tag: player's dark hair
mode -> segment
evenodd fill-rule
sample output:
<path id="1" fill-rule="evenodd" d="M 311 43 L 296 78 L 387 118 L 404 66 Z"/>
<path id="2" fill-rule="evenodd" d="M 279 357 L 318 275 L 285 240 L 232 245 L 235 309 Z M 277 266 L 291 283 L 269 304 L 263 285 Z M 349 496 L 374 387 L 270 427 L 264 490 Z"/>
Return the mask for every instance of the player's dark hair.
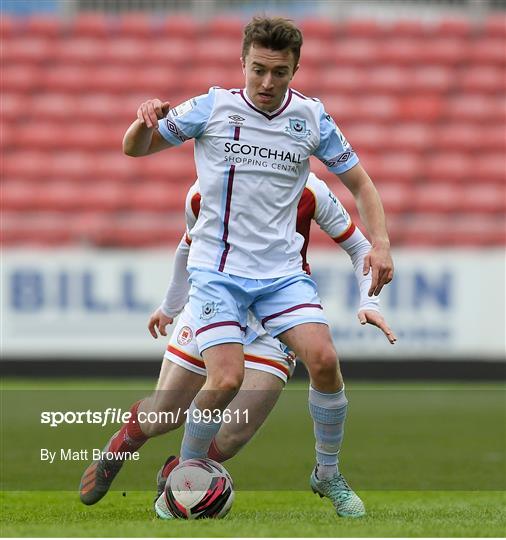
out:
<path id="1" fill-rule="evenodd" d="M 280 17 L 254 17 L 245 28 L 243 37 L 242 54 L 243 59 L 245 59 L 250 50 L 251 45 L 253 44 L 276 51 L 287 49 L 291 50 L 294 56 L 295 63 L 294 68 L 298 64 L 300 56 L 300 51 L 303 41 L 302 33 L 294 24 L 291 20 Z"/>

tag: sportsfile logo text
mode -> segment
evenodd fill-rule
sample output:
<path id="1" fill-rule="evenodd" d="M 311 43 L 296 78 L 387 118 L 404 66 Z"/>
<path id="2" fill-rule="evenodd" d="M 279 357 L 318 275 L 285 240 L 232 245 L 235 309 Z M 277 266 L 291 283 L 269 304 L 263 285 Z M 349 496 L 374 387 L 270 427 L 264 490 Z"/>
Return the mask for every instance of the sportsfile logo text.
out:
<path id="1" fill-rule="evenodd" d="M 173 411 L 147 412 L 139 411 L 136 418 L 140 424 L 161 424 L 166 423 L 177 424 L 183 415 L 186 422 L 191 415 L 192 420 L 196 422 L 209 423 L 213 422 L 226 423 L 240 422 L 249 423 L 249 409 L 239 410 L 232 410 L 228 409 L 222 410 L 197 409 L 190 411 L 179 408 Z M 83 411 L 41 411 L 40 420 L 41 424 L 47 424 L 51 427 L 58 427 L 63 424 L 95 424 L 103 427 L 109 424 L 123 424 L 129 421 L 132 415 L 130 411 L 124 411 L 120 408 L 109 408 L 101 411 L 93 411 L 89 410 Z"/>

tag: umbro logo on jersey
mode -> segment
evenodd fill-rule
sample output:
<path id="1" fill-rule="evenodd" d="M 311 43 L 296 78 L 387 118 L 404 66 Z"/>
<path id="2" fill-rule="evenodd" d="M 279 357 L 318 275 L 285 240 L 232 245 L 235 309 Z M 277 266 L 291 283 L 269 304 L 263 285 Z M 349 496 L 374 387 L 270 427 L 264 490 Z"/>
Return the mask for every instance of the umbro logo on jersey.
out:
<path id="1" fill-rule="evenodd" d="M 306 121 L 298 119 L 289 119 L 289 126 L 285 127 L 285 131 L 293 137 L 297 139 L 304 139 L 308 137 L 312 132 L 306 128 Z"/>
<path id="2" fill-rule="evenodd" d="M 229 124 L 238 126 L 242 126 L 244 121 L 246 119 L 238 115 L 231 115 L 227 117 L 231 120 L 230 121 Z"/>
<path id="3" fill-rule="evenodd" d="M 347 151 L 335 157 L 330 160 L 322 160 L 322 161 L 326 166 L 331 168 L 336 166 L 339 163 L 345 163 L 351 157 L 353 150 L 349 151 Z"/>

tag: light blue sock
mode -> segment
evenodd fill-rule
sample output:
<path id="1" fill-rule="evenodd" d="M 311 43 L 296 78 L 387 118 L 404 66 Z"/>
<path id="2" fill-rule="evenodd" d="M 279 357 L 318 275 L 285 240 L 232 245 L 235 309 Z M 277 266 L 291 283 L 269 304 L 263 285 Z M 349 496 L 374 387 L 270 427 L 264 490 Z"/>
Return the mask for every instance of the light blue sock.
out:
<path id="1" fill-rule="evenodd" d="M 207 457 L 209 447 L 213 439 L 220 429 L 221 424 L 221 420 L 213 420 L 207 421 L 199 416 L 199 409 L 192 400 L 188 413 L 181 449 L 181 461 L 194 458 L 203 458 Z"/>
<path id="2" fill-rule="evenodd" d="M 344 424 L 346 416 L 348 402 L 343 389 L 336 393 L 323 393 L 316 390 L 310 386 L 309 393 L 309 410 L 314 422 L 314 431 L 316 442 L 316 457 L 318 466 L 317 473 L 319 479 L 329 478 L 338 472 L 338 455 L 341 445 L 344 433 Z"/>

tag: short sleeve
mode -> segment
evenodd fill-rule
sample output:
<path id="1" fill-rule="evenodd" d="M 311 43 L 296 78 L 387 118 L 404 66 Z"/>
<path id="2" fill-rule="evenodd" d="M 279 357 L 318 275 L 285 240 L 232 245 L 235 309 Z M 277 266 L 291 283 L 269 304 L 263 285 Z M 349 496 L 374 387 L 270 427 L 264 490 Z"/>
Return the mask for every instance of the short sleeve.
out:
<path id="1" fill-rule="evenodd" d="M 200 211 L 200 204 L 201 198 L 198 181 L 192 185 L 187 194 L 185 202 L 185 210 L 186 232 L 186 240 L 189 245 L 191 242 L 191 230 L 195 225 L 197 221 Z"/>
<path id="2" fill-rule="evenodd" d="M 331 116 L 326 113 L 322 104 L 320 114 L 320 143 L 314 153 L 315 156 L 326 165 L 329 170 L 335 174 L 340 174 L 349 170 L 359 162 L 358 157 L 351 146 L 335 123 Z"/>
<path id="3" fill-rule="evenodd" d="M 352 234 L 355 228 L 350 216 L 339 200 L 329 188 L 326 183 L 318 178 L 312 173 L 308 180 L 307 187 L 314 192 L 316 204 L 314 218 L 322 230 L 337 242 L 341 242 Z"/>
<path id="4" fill-rule="evenodd" d="M 163 138 L 172 145 L 179 145 L 189 139 L 200 137 L 204 132 L 214 107 L 215 95 L 215 89 L 211 88 L 207 94 L 201 95 L 190 99 L 171 109 L 165 118 L 159 120 L 158 125 L 158 129 Z"/>

